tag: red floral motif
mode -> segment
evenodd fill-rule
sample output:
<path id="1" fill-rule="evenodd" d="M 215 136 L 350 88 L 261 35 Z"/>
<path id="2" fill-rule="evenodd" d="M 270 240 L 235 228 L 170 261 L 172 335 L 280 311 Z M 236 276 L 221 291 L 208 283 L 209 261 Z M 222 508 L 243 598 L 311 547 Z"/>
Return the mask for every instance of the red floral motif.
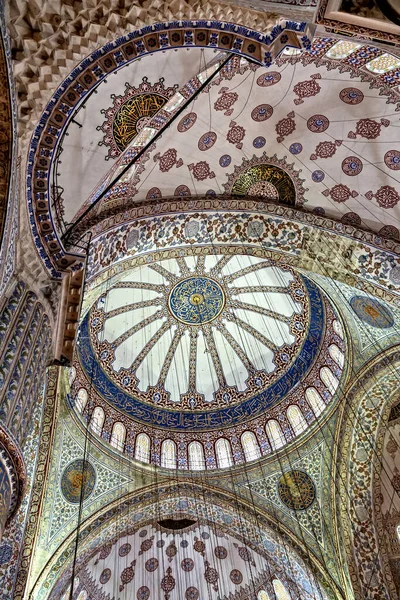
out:
<path id="1" fill-rule="evenodd" d="M 321 114 L 317 114 L 309 118 L 307 122 L 307 126 L 310 131 L 314 133 L 322 133 L 328 128 L 330 123 L 328 118 Z"/>
<path id="2" fill-rule="evenodd" d="M 180 185 L 175 189 L 174 196 L 180 196 L 184 197 L 191 196 L 191 193 L 189 188 L 185 185 Z"/>
<path id="3" fill-rule="evenodd" d="M 195 164 L 193 163 L 187 166 L 191 172 L 192 171 L 193 175 L 197 181 L 201 181 L 207 178 L 214 178 L 215 174 L 210 168 L 209 164 L 205 161 L 201 161 Z"/>
<path id="4" fill-rule="evenodd" d="M 346 225 L 356 226 L 357 227 L 361 225 L 361 218 L 358 214 L 353 212 L 351 212 L 344 214 L 341 218 L 341 222 Z"/>
<path id="5" fill-rule="evenodd" d="M 395 207 L 400 199 L 398 192 L 391 186 L 385 186 L 381 187 L 374 195 L 372 191 L 366 192 L 365 197 L 369 200 L 373 200 L 371 199 L 375 197 L 379 206 L 386 209 Z"/>
<path id="6" fill-rule="evenodd" d="M 210 563 L 206 560 L 205 562 L 205 566 L 204 577 L 207 582 L 208 583 L 212 585 L 214 590 L 218 592 L 218 583 L 219 575 L 218 571 L 214 568 L 210 566 Z"/>
<path id="7" fill-rule="evenodd" d="M 177 130 L 182 133 L 185 132 L 191 128 L 195 123 L 197 119 L 197 114 L 193 112 L 190 113 L 182 117 L 177 126 Z"/>
<path id="8" fill-rule="evenodd" d="M 168 560 L 170 563 L 173 559 L 173 558 L 177 553 L 177 548 L 174 542 L 171 542 L 167 548 L 166 551 L 166 555 L 168 556 Z"/>
<path id="9" fill-rule="evenodd" d="M 185 596 L 186 600 L 198 600 L 199 596 L 199 594 L 198 589 L 192 586 L 186 589 Z"/>
<path id="10" fill-rule="evenodd" d="M 345 88 L 340 92 L 339 97 L 344 103 L 352 105 L 356 105 L 362 102 L 364 98 L 364 95 L 362 91 L 356 88 Z"/>
<path id="11" fill-rule="evenodd" d="M 336 152 L 337 146 L 340 146 L 342 142 L 339 139 L 334 142 L 328 141 L 321 142 L 317 145 L 314 155 L 313 153 L 310 157 L 311 160 L 317 160 L 318 157 L 327 159 L 332 157 Z"/>
<path id="12" fill-rule="evenodd" d="M 162 198 L 162 194 L 160 189 L 156 187 L 153 187 L 147 192 L 146 199 Z"/>
<path id="13" fill-rule="evenodd" d="M 196 537 L 195 536 L 195 541 L 193 545 L 194 550 L 204 556 L 205 547 L 205 543 L 201 540 Z"/>
<path id="14" fill-rule="evenodd" d="M 121 578 L 122 584 L 119 588 L 120 592 L 122 592 L 123 591 L 125 586 L 133 580 L 135 574 L 134 569 L 134 568 L 136 564 L 136 560 L 135 560 L 131 562 L 130 566 L 124 569 L 121 574 Z"/>
<path id="15" fill-rule="evenodd" d="M 380 134 L 382 125 L 386 127 L 390 126 L 390 121 L 386 119 L 381 119 L 380 122 L 367 118 L 358 121 L 356 125 L 356 132 L 350 131 L 347 136 L 351 139 L 355 139 L 357 135 L 359 135 L 367 139 L 376 139 Z"/>
<path id="16" fill-rule="evenodd" d="M 396 150 L 391 150 L 387 151 L 384 157 L 384 161 L 387 167 L 393 170 L 399 170 L 400 168 L 400 151 Z"/>
<path id="17" fill-rule="evenodd" d="M 172 575 L 172 571 L 171 567 L 167 567 L 166 574 L 161 581 L 160 585 L 162 589 L 165 593 L 165 600 L 169 600 L 170 593 L 175 587 L 175 580 L 173 576 Z"/>
<path id="18" fill-rule="evenodd" d="M 183 161 L 181 158 L 177 159 L 177 151 L 173 148 L 169 148 L 162 156 L 158 152 L 154 157 L 154 162 L 159 161 L 159 165 L 160 171 L 164 172 L 168 172 L 174 165 L 178 168 L 183 166 Z"/>
<path id="19" fill-rule="evenodd" d="M 261 87 L 268 87 L 277 84 L 281 79 L 281 74 L 278 72 L 272 72 L 268 71 L 264 74 L 260 75 L 257 79 L 257 85 Z"/>
<path id="20" fill-rule="evenodd" d="M 299 97 L 293 100 L 296 105 L 302 104 L 304 102 L 303 98 L 311 97 L 316 95 L 320 92 L 321 88 L 316 80 L 321 79 L 321 75 L 318 73 L 311 75 L 310 79 L 296 84 L 293 89 L 294 93 Z"/>
<path id="21" fill-rule="evenodd" d="M 140 555 L 152 548 L 154 536 L 151 537 L 151 538 L 144 540 L 141 544 L 139 554 Z"/>
<path id="22" fill-rule="evenodd" d="M 217 139 L 217 134 L 214 132 L 207 132 L 201 136 L 198 142 L 198 146 L 199 150 L 204 151 L 205 151 L 211 148 L 215 143 Z"/>
<path id="23" fill-rule="evenodd" d="M 238 569 L 233 569 L 230 574 L 230 578 L 232 582 L 236 585 L 240 585 L 242 583 L 243 579 L 243 577 L 241 573 Z"/>
<path id="24" fill-rule="evenodd" d="M 388 225 L 383 226 L 379 231 L 379 235 L 383 237 L 386 237 L 391 239 L 398 240 L 400 239 L 400 234 L 399 229 L 394 226 Z"/>
<path id="25" fill-rule="evenodd" d="M 254 121 L 258 122 L 262 122 L 268 119 L 272 116 L 273 112 L 273 107 L 267 104 L 262 104 L 257 106 L 253 109 L 251 113 L 251 117 Z"/>
<path id="26" fill-rule="evenodd" d="M 283 141 L 285 137 L 291 134 L 296 128 L 296 124 L 294 118 L 295 114 L 292 110 L 287 116 L 287 117 L 282 119 L 276 124 L 275 128 L 278 135 L 277 140 L 279 143 Z"/>
<path id="27" fill-rule="evenodd" d="M 244 139 L 246 131 L 242 126 L 238 125 L 235 121 L 230 121 L 230 128 L 226 136 L 228 141 L 233 144 L 239 149 L 243 147 L 242 140 Z"/>
<path id="28" fill-rule="evenodd" d="M 107 544 L 101 548 L 99 555 L 94 564 L 97 565 L 99 561 L 99 560 L 103 560 L 108 557 L 110 553 L 112 548 L 112 544 Z"/>
<path id="29" fill-rule="evenodd" d="M 229 92 L 229 87 L 222 87 L 218 92 L 221 96 L 214 104 L 214 109 L 217 111 L 224 111 L 225 116 L 229 116 L 234 112 L 232 107 L 237 100 L 239 96 L 236 92 Z"/>
<path id="30" fill-rule="evenodd" d="M 329 196 L 335 201 L 339 203 L 346 202 L 349 198 L 358 196 L 358 192 L 350 190 L 346 185 L 342 184 L 337 184 L 330 190 L 325 190 L 322 192 L 325 196 Z"/>
<path id="31" fill-rule="evenodd" d="M 240 557 L 243 561 L 248 562 L 249 562 L 255 567 L 256 565 L 249 549 L 243 546 L 238 546 L 238 544 L 234 543 L 235 548 L 237 548 Z"/>
<path id="32" fill-rule="evenodd" d="M 342 169 L 345 174 L 349 176 L 355 176 L 362 172 L 363 167 L 363 163 L 358 157 L 350 156 L 343 160 L 342 165 Z"/>
<path id="33" fill-rule="evenodd" d="M 150 589 L 146 586 L 142 586 L 138 589 L 137 593 L 136 598 L 137 596 L 137 600 L 148 600 L 148 599 L 150 596 Z"/>

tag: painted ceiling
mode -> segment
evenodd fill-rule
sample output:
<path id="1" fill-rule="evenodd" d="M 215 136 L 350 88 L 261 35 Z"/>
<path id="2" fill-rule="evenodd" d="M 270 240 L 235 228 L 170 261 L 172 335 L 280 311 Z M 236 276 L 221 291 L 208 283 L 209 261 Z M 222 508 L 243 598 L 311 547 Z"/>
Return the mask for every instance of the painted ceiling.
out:
<path id="1" fill-rule="evenodd" d="M 262 197 L 280 203 L 309 209 L 378 231 L 386 225 L 386 233 L 397 235 L 391 228 L 400 225 L 397 212 L 400 156 L 397 131 L 399 100 L 396 75 L 400 60 L 377 49 L 353 42 L 317 38 L 310 53 L 297 54 L 283 53 L 268 69 L 249 63 L 224 71 L 214 79 L 213 83 L 196 97 L 177 122 L 172 124 L 121 182 L 101 202 L 95 210 L 96 215 L 148 199 L 173 196 L 220 195 L 242 195 Z M 110 148 L 118 143 L 109 135 L 116 116 L 109 101 L 107 133 L 99 141 Z M 71 194 L 75 201 L 68 209 L 70 215 L 84 200 L 83 195 Z M 67 180 L 70 167 L 66 164 L 62 168 Z"/>

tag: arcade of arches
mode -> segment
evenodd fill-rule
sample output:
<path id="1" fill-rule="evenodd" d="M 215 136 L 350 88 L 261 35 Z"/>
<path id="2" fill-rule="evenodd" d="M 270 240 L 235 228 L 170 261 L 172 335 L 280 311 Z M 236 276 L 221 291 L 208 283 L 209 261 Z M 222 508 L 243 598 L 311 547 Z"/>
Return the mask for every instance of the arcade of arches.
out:
<path id="1" fill-rule="evenodd" d="M 333 26 L 326 0 L 231 2 L 180 0 L 172 4 L 101 0 L 10 0 L 0 7 L 1 41 L 0 212 L 0 600 L 392 600 L 400 596 L 400 28 L 391 8 L 381 13 L 366 7 L 356 16 L 339 2 L 341 25 Z"/>

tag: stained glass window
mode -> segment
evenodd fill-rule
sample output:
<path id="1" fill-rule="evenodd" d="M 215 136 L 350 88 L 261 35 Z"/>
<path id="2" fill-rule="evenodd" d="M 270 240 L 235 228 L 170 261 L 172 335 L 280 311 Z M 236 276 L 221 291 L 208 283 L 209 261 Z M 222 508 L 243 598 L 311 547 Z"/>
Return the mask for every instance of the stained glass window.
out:
<path id="1" fill-rule="evenodd" d="M 87 591 L 82 589 L 77 598 L 77 600 L 87 600 L 88 596 Z"/>
<path id="2" fill-rule="evenodd" d="M 287 590 L 283 584 L 279 579 L 274 579 L 273 582 L 274 591 L 275 591 L 276 600 L 291 600 L 291 597 Z"/>
<path id="3" fill-rule="evenodd" d="M 276 420 L 269 420 L 266 426 L 266 432 L 271 443 L 272 449 L 277 449 L 281 447 L 285 444 L 285 439 L 283 433 L 279 424 Z"/>
<path id="4" fill-rule="evenodd" d="M 216 441 L 215 447 L 217 460 L 217 464 L 219 468 L 230 467 L 233 463 L 231 448 L 229 441 L 224 438 L 222 438 Z"/>
<path id="5" fill-rule="evenodd" d="M 125 440 L 126 436 L 126 429 L 122 422 L 116 422 L 113 427 L 112 434 L 110 442 L 112 446 L 120 450 L 123 450 Z"/>
<path id="6" fill-rule="evenodd" d="M 260 590 L 257 595 L 257 600 L 270 600 L 269 596 L 265 590 Z"/>
<path id="7" fill-rule="evenodd" d="M 148 435 L 144 433 L 142 433 L 137 436 L 136 440 L 135 449 L 135 459 L 140 460 L 138 461 L 149 463 L 150 459 L 150 439 Z"/>
<path id="8" fill-rule="evenodd" d="M 168 112 L 172 112 L 184 102 L 185 100 L 184 96 L 179 92 L 176 92 L 167 102 L 164 106 L 163 109 Z"/>
<path id="9" fill-rule="evenodd" d="M 76 397 L 75 404 L 76 407 L 79 412 L 83 412 L 87 402 L 88 396 L 86 389 L 82 388 L 80 388 L 78 392 Z"/>
<path id="10" fill-rule="evenodd" d="M 399 542 L 400 540 L 400 525 L 398 525 L 396 529 L 398 538 L 399 538 Z"/>
<path id="11" fill-rule="evenodd" d="M 340 350 L 336 344 L 333 344 L 329 346 L 328 350 L 330 355 L 339 367 L 343 368 L 344 366 L 344 355 L 342 351 Z"/>
<path id="12" fill-rule="evenodd" d="M 302 49 L 298 48 L 285 47 L 282 53 L 282 54 L 291 56 L 298 55 L 302 53 Z"/>
<path id="13" fill-rule="evenodd" d="M 320 371 L 320 376 L 322 381 L 325 385 L 331 394 L 333 396 L 339 384 L 338 380 L 337 379 L 333 374 L 331 370 L 327 367 L 323 367 Z"/>
<path id="14" fill-rule="evenodd" d="M 246 461 L 251 461 L 256 459 L 261 456 L 260 449 L 256 437 L 254 433 L 249 431 L 245 431 L 241 437 L 241 441 Z"/>
<path id="15" fill-rule="evenodd" d="M 306 389 L 305 394 L 306 398 L 312 409 L 315 415 L 318 416 L 322 413 L 326 406 L 320 395 L 316 389 L 312 387 Z"/>
<path id="16" fill-rule="evenodd" d="M 341 40 L 335 44 L 330 48 L 326 54 L 326 57 L 330 58 L 339 59 L 343 59 L 347 57 L 361 46 L 361 44 L 346 40 Z"/>
<path id="17" fill-rule="evenodd" d="M 191 442 L 188 447 L 189 464 L 189 468 L 193 470 L 203 470 L 205 467 L 205 463 L 203 447 L 200 442 Z"/>
<path id="18" fill-rule="evenodd" d="M 385 73 L 400 66 L 400 60 L 399 58 L 388 53 L 385 53 L 380 56 L 374 59 L 365 65 L 367 69 L 374 73 L 381 74 Z"/>
<path id="19" fill-rule="evenodd" d="M 157 130 L 153 128 L 147 127 L 145 127 L 135 138 L 131 143 L 131 147 L 137 147 L 146 145 L 155 135 L 157 132 Z"/>
<path id="20" fill-rule="evenodd" d="M 298 406 L 290 405 L 287 411 L 287 416 L 289 421 L 293 428 L 296 435 L 301 434 L 307 427 L 307 423 L 303 415 Z"/>
<path id="21" fill-rule="evenodd" d="M 175 443 L 171 440 L 167 439 L 162 443 L 161 450 L 161 466 L 167 468 L 172 469 L 176 468 L 176 447 Z"/>
<path id="22" fill-rule="evenodd" d="M 337 320 L 334 320 L 332 325 L 335 332 L 341 339 L 344 339 L 343 331 L 341 323 Z"/>
<path id="23" fill-rule="evenodd" d="M 100 407 L 95 407 L 92 416 L 90 423 L 90 428 L 96 433 L 100 435 L 102 430 L 105 418 L 104 410 Z"/>

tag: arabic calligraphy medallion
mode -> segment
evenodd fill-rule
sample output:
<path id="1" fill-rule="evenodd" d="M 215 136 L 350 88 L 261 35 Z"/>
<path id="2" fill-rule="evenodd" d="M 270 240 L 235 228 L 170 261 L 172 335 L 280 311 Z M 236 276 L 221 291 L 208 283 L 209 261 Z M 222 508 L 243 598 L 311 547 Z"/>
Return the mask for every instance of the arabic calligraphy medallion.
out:
<path id="1" fill-rule="evenodd" d="M 169 307 L 171 312 L 175 318 L 184 323 L 191 325 L 201 325 L 212 321 L 220 315 L 225 305 L 225 295 L 220 285 L 215 281 L 207 277 L 191 277 L 179 282 L 173 289 L 169 297 Z"/>

